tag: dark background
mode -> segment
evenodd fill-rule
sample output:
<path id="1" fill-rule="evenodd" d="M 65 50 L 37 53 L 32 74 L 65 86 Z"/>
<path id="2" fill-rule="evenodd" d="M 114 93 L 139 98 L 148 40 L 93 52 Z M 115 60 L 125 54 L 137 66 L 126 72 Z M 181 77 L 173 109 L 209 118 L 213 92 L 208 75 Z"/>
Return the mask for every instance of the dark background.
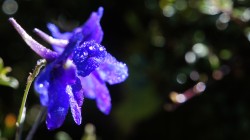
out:
<path id="1" fill-rule="evenodd" d="M 83 123 L 79 126 L 74 123 L 70 111 L 62 127 L 54 131 L 48 131 L 44 122 L 40 125 L 33 139 L 56 139 L 58 132 L 64 131 L 73 139 L 80 139 L 84 135 L 84 126 L 88 123 L 95 125 L 98 139 L 107 140 L 133 140 L 144 139 L 177 140 L 187 139 L 198 140 L 245 140 L 250 139 L 250 99 L 249 95 L 250 85 L 249 79 L 250 63 L 250 44 L 247 37 L 249 22 L 241 17 L 250 5 L 250 1 L 245 0 L 218 0 L 223 3 L 217 3 L 218 13 L 214 14 L 204 12 L 202 9 L 209 9 L 209 5 L 202 0 L 129 0 L 125 1 L 105 0 L 18 0 L 18 9 L 16 13 L 9 15 L 2 10 L 0 12 L 0 56 L 4 61 L 5 65 L 13 68 L 10 75 L 18 79 L 20 86 L 16 89 L 0 86 L 0 136 L 13 140 L 15 129 L 7 127 L 5 119 L 8 114 L 13 114 L 17 116 L 25 86 L 27 75 L 31 72 L 39 58 L 24 42 L 8 21 L 9 16 L 13 16 L 30 35 L 46 46 L 51 47 L 32 32 L 35 27 L 49 33 L 45 26 L 47 22 L 57 23 L 62 31 L 68 31 L 84 23 L 92 11 L 96 11 L 100 5 L 104 7 L 104 13 L 101 23 L 104 33 L 104 38 L 102 43 L 113 56 L 128 65 L 129 71 L 129 78 L 123 83 L 109 87 L 112 100 L 112 110 L 110 115 L 104 115 L 97 108 L 93 100 L 86 99 L 82 108 Z M 37 114 L 31 111 L 39 108 L 39 99 L 32 88 L 28 97 L 27 106 L 27 117 L 24 129 L 23 138 L 27 135 L 32 123 L 27 123 Z M 192 93 L 190 99 L 181 104 L 169 97 L 173 91 L 186 95 L 188 89 L 192 89 L 198 82 L 205 82 L 206 88 L 202 94 Z M 208 54 L 191 64 L 185 61 L 185 54 L 191 51 L 195 43 L 201 43 L 207 46 Z M 231 20 L 227 22 L 219 21 L 223 12 L 227 12 Z M 192 71 L 197 71 L 201 77 L 197 80 L 193 80 L 189 76 Z M 180 74 L 185 76 L 181 78 L 182 83 L 177 81 Z M 171 17 L 171 7 L 176 11 Z M 216 76 L 216 71 L 223 77 Z M 177 6 L 186 6 L 182 9 Z M 223 55 L 223 51 L 228 53 Z M 0 0 L 1 4 L 5 1 Z M 228 6 L 232 3 L 232 7 Z M 170 8 L 170 12 L 166 7 Z"/>

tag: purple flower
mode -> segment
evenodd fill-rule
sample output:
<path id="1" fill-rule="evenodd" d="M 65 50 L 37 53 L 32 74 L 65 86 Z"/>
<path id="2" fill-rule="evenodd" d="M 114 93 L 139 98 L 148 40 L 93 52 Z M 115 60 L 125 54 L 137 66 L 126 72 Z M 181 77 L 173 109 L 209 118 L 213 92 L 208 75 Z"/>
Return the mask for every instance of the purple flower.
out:
<path id="1" fill-rule="evenodd" d="M 48 28 L 51 32 L 53 37 L 50 36 L 38 29 L 33 29 L 39 36 L 52 45 L 54 51 L 48 49 L 36 41 L 24 31 L 24 29 L 11 17 L 10 21 L 30 48 L 43 58 L 47 60 L 48 64 L 37 77 L 35 83 L 35 90 L 40 96 L 40 101 L 43 106 L 47 107 L 48 112 L 46 122 L 48 129 L 55 129 L 61 126 L 64 121 L 69 108 L 70 108 L 74 120 L 79 126 L 82 120 L 81 113 L 81 105 L 82 107 L 84 97 L 96 100 L 97 106 L 104 114 L 109 114 L 111 107 L 111 99 L 105 82 L 108 82 L 110 85 L 122 82 L 128 77 L 128 70 L 126 64 L 119 62 L 110 54 L 106 50 L 104 46 L 100 45 L 103 37 L 103 32 L 100 23 L 104 8 L 100 7 L 97 12 L 93 12 L 85 24 L 76 28 L 71 32 L 61 33 L 57 27 L 53 24 L 49 23 Z"/>

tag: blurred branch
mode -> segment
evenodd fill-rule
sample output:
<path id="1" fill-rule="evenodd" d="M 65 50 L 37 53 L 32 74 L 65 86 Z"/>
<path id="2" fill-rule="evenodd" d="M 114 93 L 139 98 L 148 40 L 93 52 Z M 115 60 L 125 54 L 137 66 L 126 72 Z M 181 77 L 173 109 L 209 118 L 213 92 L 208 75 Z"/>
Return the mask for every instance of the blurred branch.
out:
<path id="1" fill-rule="evenodd" d="M 17 126 L 16 135 L 16 140 L 20 140 L 21 136 L 21 127 L 22 123 L 25 119 L 25 106 L 26 102 L 30 87 L 32 83 L 35 78 L 39 73 L 41 68 L 46 65 L 46 60 L 44 59 L 42 59 L 37 61 L 37 64 L 32 74 L 31 72 L 27 80 L 27 84 L 25 89 L 24 94 L 22 101 L 21 107 L 20 108 L 18 117 L 16 125 Z"/>

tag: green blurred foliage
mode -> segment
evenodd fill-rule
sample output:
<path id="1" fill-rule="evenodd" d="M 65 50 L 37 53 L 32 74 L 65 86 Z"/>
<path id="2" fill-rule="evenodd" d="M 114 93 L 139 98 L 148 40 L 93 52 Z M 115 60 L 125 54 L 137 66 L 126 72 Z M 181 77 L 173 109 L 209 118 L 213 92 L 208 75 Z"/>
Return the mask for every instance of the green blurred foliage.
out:
<path id="1" fill-rule="evenodd" d="M 11 68 L 9 67 L 4 67 L 4 64 L 2 59 L 0 57 L 0 85 L 7 86 L 14 88 L 17 88 L 18 86 L 18 81 L 13 77 L 7 77 L 6 74 L 8 74 L 11 70 Z"/>
<path id="2" fill-rule="evenodd" d="M 0 18 L 1 49 L 0 54 L 7 65 L 11 66 L 13 70 L 12 75 L 20 81 L 20 87 L 16 90 L 5 88 L 0 89 L 0 116 L 0 129 L 4 131 L 6 114 L 13 113 L 17 115 L 26 79 L 39 57 L 30 50 L 7 21 L 9 16 L 14 16 L 25 29 L 40 42 L 49 47 L 46 43 L 32 33 L 32 29 L 36 27 L 48 33 L 46 22 L 53 22 L 60 26 L 62 31 L 67 31 L 79 25 L 87 19 L 91 11 L 95 10 L 101 5 L 105 10 L 101 23 L 105 34 L 103 44 L 111 54 L 128 65 L 130 76 L 124 83 L 109 87 L 112 98 L 113 107 L 110 115 L 106 116 L 99 112 L 94 101 L 86 99 L 83 106 L 83 123 L 80 127 L 74 124 L 70 112 L 66 119 L 65 124 L 58 130 L 52 132 L 47 130 L 44 122 L 39 128 L 35 135 L 35 139 L 60 139 L 65 135 L 69 139 L 85 139 L 89 135 L 83 132 L 84 126 L 89 123 L 94 124 L 96 128 L 94 136 L 101 139 L 117 139 L 121 140 L 146 139 L 178 140 L 187 139 L 197 140 L 250 139 L 250 104 L 249 99 L 250 42 L 250 1 L 246 0 L 135 0 L 120 1 L 110 0 L 102 1 L 74 0 L 70 1 L 62 0 L 25 0 L 17 2 L 19 7 L 15 15 L 8 15 L 1 11 Z M 40 102 L 37 96 L 32 90 L 28 98 L 27 112 L 33 114 L 32 109 Z M 24 128 L 24 137 L 33 123 L 29 123 L 35 115 L 30 115 Z M 201 82 L 206 86 L 202 94 L 197 94 L 197 85 Z M 13 137 L 1 134 L 10 139 Z"/>

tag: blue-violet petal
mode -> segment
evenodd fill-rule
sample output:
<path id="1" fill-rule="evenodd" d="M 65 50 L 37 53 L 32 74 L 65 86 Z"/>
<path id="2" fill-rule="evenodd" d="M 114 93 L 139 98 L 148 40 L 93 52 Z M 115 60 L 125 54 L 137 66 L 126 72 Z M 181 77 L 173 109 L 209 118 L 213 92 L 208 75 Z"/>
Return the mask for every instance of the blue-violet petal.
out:
<path id="1" fill-rule="evenodd" d="M 123 62 L 118 62 L 113 56 L 108 53 L 105 59 L 104 63 L 102 63 L 98 69 L 97 68 L 98 73 L 102 80 L 106 81 L 107 82 L 112 85 L 112 84 L 116 84 L 124 81 L 128 76 L 128 69 L 126 65 L 127 64 L 121 63 Z"/>
<path id="2" fill-rule="evenodd" d="M 83 86 L 84 94 L 85 98 L 96 99 L 97 105 L 97 106 L 99 109 L 101 111 L 105 114 L 109 114 L 109 113 L 111 109 L 111 100 L 108 89 L 107 88 L 105 82 L 100 80 L 95 74 L 91 73 L 91 74 L 85 77 L 82 77 L 81 80 L 82 85 L 85 85 Z"/>
<path id="3" fill-rule="evenodd" d="M 72 115 L 74 120 L 76 123 L 76 124 L 80 125 L 82 120 L 81 113 L 81 106 L 79 106 L 78 102 L 77 104 L 77 99 L 76 99 L 72 90 L 72 88 L 69 84 L 66 88 L 66 92 L 68 93 L 69 97 L 69 102 L 71 110 Z"/>
<path id="4" fill-rule="evenodd" d="M 83 44 L 76 47 L 72 55 L 72 59 L 76 66 L 78 71 L 78 74 L 83 77 L 87 76 L 88 75 L 94 70 L 102 64 L 104 60 L 107 53 L 105 48 L 99 44 L 94 41 L 87 41 L 89 42 L 84 42 Z"/>
<path id="5" fill-rule="evenodd" d="M 89 41 L 94 40 L 98 43 L 102 43 L 101 42 L 103 38 L 103 33 L 100 23 L 101 18 L 102 18 L 103 13 L 103 9 L 101 6 L 98 10 L 98 12 L 93 12 L 89 18 L 81 28 L 82 28 L 81 30 L 84 37 L 84 41 Z"/>
<path id="6" fill-rule="evenodd" d="M 78 106 L 82 106 L 84 98 L 83 93 L 83 91 L 80 79 L 78 77 L 73 85 L 71 85 L 71 86 L 74 98 L 76 101 L 78 105 Z M 84 86 L 86 86 L 85 84 Z"/>

